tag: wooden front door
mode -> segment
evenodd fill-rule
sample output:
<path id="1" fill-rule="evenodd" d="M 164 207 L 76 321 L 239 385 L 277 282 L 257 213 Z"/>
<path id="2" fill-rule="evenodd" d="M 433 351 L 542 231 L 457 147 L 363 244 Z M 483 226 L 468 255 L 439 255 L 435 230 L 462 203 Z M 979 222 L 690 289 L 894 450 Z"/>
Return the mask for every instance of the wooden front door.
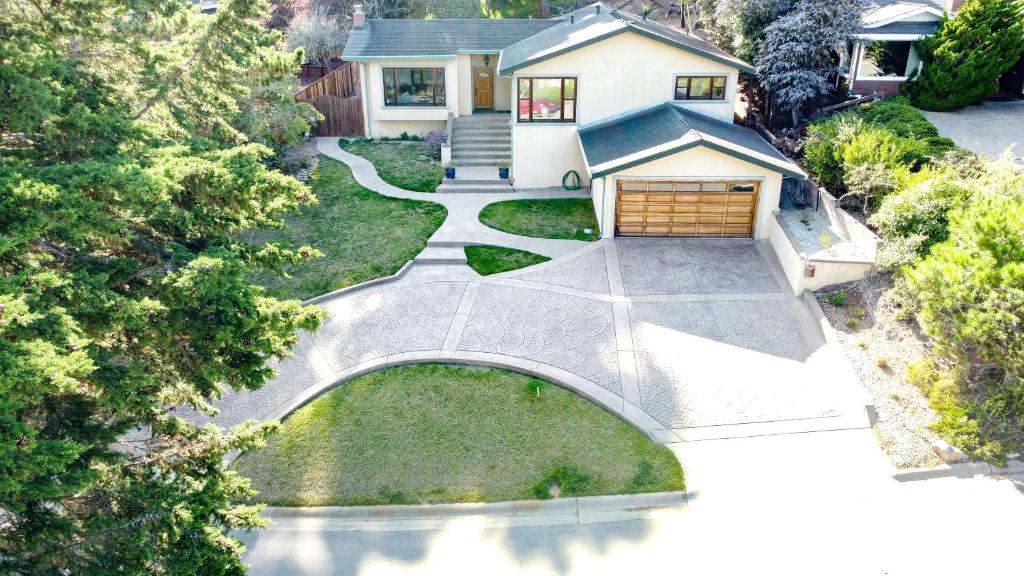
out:
<path id="1" fill-rule="evenodd" d="M 494 73 L 493 69 L 487 68 L 474 69 L 473 81 L 474 91 L 474 109 L 493 109 L 494 105 L 493 99 Z"/>
<path id="2" fill-rule="evenodd" d="M 753 235 L 757 211 L 759 183 L 755 181 L 674 181 L 620 180 L 617 185 L 615 219 L 616 235 L 621 236 L 696 236 L 719 237 L 749 237 Z"/>

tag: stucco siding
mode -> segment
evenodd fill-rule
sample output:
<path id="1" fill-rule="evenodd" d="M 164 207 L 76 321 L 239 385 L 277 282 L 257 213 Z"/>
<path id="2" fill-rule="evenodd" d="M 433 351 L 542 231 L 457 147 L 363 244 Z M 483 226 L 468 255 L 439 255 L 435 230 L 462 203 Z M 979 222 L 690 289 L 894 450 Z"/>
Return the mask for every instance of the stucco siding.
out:
<path id="1" fill-rule="evenodd" d="M 459 78 L 458 59 L 448 59 L 444 60 L 384 60 L 367 62 L 368 80 L 365 84 L 366 109 L 370 116 L 367 121 L 370 136 L 374 138 L 399 136 L 403 132 L 421 135 L 433 130 L 444 130 L 449 112 L 454 112 L 460 109 Z M 446 102 L 444 106 L 384 106 L 382 69 L 391 67 L 408 68 L 445 68 Z"/>
<path id="2" fill-rule="evenodd" d="M 725 101 L 686 101 L 687 106 L 705 114 L 732 122 L 738 75 L 738 70 L 725 64 L 684 51 L 634 33 L 626 32 L 583 48 L 540 62 L 517 71 L 515 77 L 538 76 L 576 76 L 578 84 L 577 118 L 580 123 L 588 123 L 644 106 L 674 98 L 675 77 L 681 75 L 727 75 L 728 81 Z"/>
<path id="3" fill-rule="evenodd" d="M 520 125 L 512 125 L 512 175 L 515 179 L 515 188 L 530 188 L 560 186 L 563 175 L 569 170 L 574 170 L 579 173 L 583 185 L 590 183 L 576 133 L 575 126 L 546 124 Z"/>
<path id="4" fill-rule="evenodd" d="M 621 179 L 642 178 L 751 179 L 760 181 L 757 215 L 754 236 L 758 239 L 767 239 L 773 210 L 778 209 L 782 180 L 782 175 L 762 167 L 708 148 L 696 147 L 617 172 L 604 178 L 604 213 L 600 219 L 602 223 L 612 222 L 612 226 L 605 225 L 603 230 L 612 228 L 614 223 L 616 182 Z"/>

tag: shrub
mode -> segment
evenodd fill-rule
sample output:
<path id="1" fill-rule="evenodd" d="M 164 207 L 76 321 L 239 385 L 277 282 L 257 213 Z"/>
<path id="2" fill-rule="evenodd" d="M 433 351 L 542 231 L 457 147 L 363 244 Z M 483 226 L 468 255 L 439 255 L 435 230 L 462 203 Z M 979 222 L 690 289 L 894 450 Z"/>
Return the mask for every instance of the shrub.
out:
<path id="1" fill-rule="evenodd" d="M 842 162 L 845 170 L 849 170 L 854 166 L 865 164 L 881 164 L 890 170 L 894 170 L 907 167 L 915 167 L 925 160 L 926 155 L 924 142 L 902 137 L 886 127 L 866 123 L 855 136 L 842 147 Z"/>
<path id="2" fill-rule="evenodd" d="M 951 211 L 966 205 L 972 194 L 971 188 L 955 173 L 947 169 L 927 169 L 906 178 L 902 190 L 888 196 L 883 200 L 878 212 L 870 217 L 869 223 L 877 228 L 887 240 L 917 236 L 925 237 L 918 247 L 918 253 L 923 256 L 934 244 L 944 241 L 948 236 L 948 216 Z"/>
<path id="3" fill-rule="evenodd" d="M 944 15 L 937 34 L 917 42 L 917 50 L 923 64 L 922 71 L 916 81 L 904 85 L 906 91 L 915 105 L 925 109 L 939 111 L 952 110 L 983 101 L 998 89 L 997 79 L 1014 65 L 1024 50 L 1024 18 L 1019 0 L 968 0 L 952 19 Z"/>
<path id="4" fill-rule="evenodd" d="M 840 113 L 810 125 L 807 130 L 807 134 L 803 144 L 804 163 L 807 168 L 812 171 L 821 185 L 834 190 L 842 189 L 844 172 L 842 159 L 844 145 L 860 131 L 863 121 L 854 113 Z"/>
<path id="5" fill-rule="evenodd" d="M 907 237 L 895 236 L 886 238 L 884 243 L 876 254 L 876 267 L 885 272 L 897 273 L 906 267 L 916 262 L 922 252 L 922 246 L 927 238 L 923 235 L 915 234 Z"/>
<path id="6" fill-rule="evenodd" d="M 940 374 L 934 362 L 928 359 L 923 359 L 908 364 L 906 376 L 907 382 L 914 386 L 924 394 L 929 395 L 935 382 L 939 380 Z"/>
<path id="7" fill-rule="evenodd" d="M 923 138 L 938 137 L 938 131 L 910 102 L 908 98 L 900 96 L 863 104 L 858 109 L 858 113 L 865 123 L 869 123 L 884 126 L 900 137 L 909 138 Z"/>
<path id="8" fill-rule="evenodd" d="M 841 290 L 833 294 L 828 297 L 828 301 L 835 307 L 844 307 L 848 300 L 848 294 L 845 290 Z"/>
<path id="9" fill-rule="evenodd" d="M 957 360 L 963 365 L 983 364 L 994 365 L 1005 374 L 1017 377 L 1024 368 L 1024 317 L 1024 198 L 987 193 L 975 199 L 967 209 L 953 215 L 948 240 L 933 247 L 930 255 L 919 263 L 908 275 L 910 286 L 916 293 L 921 305 L 919 318 L 925 331 L 934 339 L 937 352 Z"/>

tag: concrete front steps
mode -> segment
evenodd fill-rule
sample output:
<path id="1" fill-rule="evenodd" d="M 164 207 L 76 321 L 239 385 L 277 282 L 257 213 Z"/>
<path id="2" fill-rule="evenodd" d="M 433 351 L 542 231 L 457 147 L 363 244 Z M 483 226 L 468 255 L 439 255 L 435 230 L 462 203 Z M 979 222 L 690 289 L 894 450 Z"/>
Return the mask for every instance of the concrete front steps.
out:
<path id="1" fill-rule="evenodd" d="M 453 180 L 446 179 L 437 187 L 436 192 L 445 193 L 510 193 L 515 191 L 508 180 L 494 179 L 475 179 L 471 178 L 463 179 L 459 178 L 457 169 L 457 177 Z M 491 165 L 491 169 L 497 174 L 497 168 Z"/>
<path id="2" fill-rule="evenodd" d="M 446 265 L 450 264 L 465 265 L 467 261 L 464 249 L 464 245 L 451 243 L 432 243 L 428 241 L 427 247 L 414 258 L 414 264 Z"/>
<path id="3" fill-rule="evenodd" d="M 502 161 L 511 161 L 511 140 L 510 115 L 506 113 L 484 113 L 458 117 L 454 120 L 452 140 L 452 158 L 459 167 L 495 166 Z"/>

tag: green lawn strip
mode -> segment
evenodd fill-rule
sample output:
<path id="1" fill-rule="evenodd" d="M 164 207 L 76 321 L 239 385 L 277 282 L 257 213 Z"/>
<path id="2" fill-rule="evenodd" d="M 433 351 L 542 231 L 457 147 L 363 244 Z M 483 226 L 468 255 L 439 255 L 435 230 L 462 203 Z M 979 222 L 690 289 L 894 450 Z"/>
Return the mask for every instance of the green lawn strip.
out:
<path id="1" fill-rule="evenodd" d="M 513 200 L 499 202 L 486 206 L 479 215 L 479 221 L 492 228 L 514 234 L 542 238 L 593 241 L 598 239 L 598 227 L 591 199 L 582 198 L 563 199 Z M 585 233 L 584 229 L 589 229 L 591 233 Z"/>
<path id="2" fill-rule="evenodd" d="M 310 181 L 319 203 L 304 207 L 285 217 L 286 227 L 282 229 L 264 229 L 245 234 L 242 239 L 253 243 L 280 242 L 296 246 L 308 244 L 322 251 L 325 255 L 298 266 L 286 267 L 289 279 L 270 273 L 255 274 L 252 281 L 265 286 L 274 296 L 307 299 L 337 289 L 395 273 L 426 246 L 426 240 L 442 225 L 447 213 L 445 207 L 434 203 L 386 197 L 361 187 L 354 179 L 349 168 L 340 162 L 321 156 L 319 166 Z"/>
<path id="3" fill-rule="evenodd" d="M 468 261 L 468 265 L 481 275 L 489 275 L 518 269 L 542 263 L 551 260 L 545 256 L 526 251 L 496 246 L 466 246 L 465 251 Z"/>
<path id="4" fill-rule="evenodd" d="M 433 193 L 443 180 L 444 170 L 440 163 L 430 158 L 423 150 L 420 142 L 383 142 L 363 139 L 350 141 L 341 138 L 340 143 L 342 149 L 367 159 L 373 164 L 379 175 L 385 182 L 407 190 Z"/>
<path id="5" fill-rule="evenodd" d="M 346 382 L 292 414 L 265 447 L 239 456 L 233 467 L 251 479 L 259 500 L 273 505 L 302 506 L 498 501 L 547 497 L 550 481 L 561 483 L 561 497 L 683 490 L 683 474 L 673 454 L 610 413 L 574 393 L 539 379 L 504 370 L 433 364 L 389 368 Z"/>

